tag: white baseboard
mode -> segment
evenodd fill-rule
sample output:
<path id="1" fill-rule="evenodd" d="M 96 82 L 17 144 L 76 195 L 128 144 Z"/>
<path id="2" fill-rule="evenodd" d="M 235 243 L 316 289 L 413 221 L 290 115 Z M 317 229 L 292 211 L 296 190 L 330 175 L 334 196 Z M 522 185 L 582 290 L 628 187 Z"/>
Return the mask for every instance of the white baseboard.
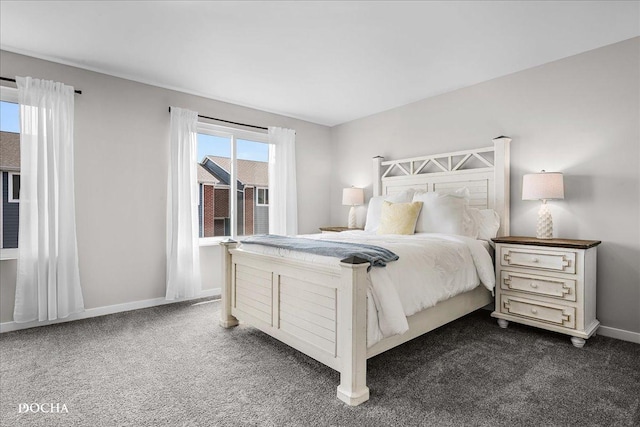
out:
<path id="1" fill-rule="evenodd" d="M 633 343 L 640 344 L 640 333 L 604 326 L 600 326 L 597 331 L 597 334 L 608 337 L 631 342 Z"/>
<path id="2" fill-rule="evenodd" d="M 13 321 L 0 323 L 0 333 L 13 331 L 48 325 L 95 317 L 122 312 L 146 308 L 185 301 L 218 295 L 222 292 L 220 288 L 215 288 L 202 291 L 197 297 L 175 300 L 167 300 L 163 297 L 159 298 L 138 301 L 88 309 L 83 312 L 71 315 L 65 318 L 48 321 L 38 321 L 19 323 Z"/>

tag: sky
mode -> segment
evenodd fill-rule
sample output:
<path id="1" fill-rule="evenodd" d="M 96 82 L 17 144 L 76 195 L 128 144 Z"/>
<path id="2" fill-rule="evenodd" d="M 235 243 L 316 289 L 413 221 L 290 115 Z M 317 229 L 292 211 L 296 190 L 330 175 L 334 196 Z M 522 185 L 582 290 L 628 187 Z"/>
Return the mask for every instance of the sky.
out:
<path id="1" fill-rule="evenodd" d="M 18 116 L 19 112 L 18 104 L 1 101 L 0 104 L 0 130 L 6 132 L 19 133 L 19 120 Z"/>
<path id="2" fill-rule="evenodd" d="M 230 157 L 230 138 L 226 138 L 215 136 L 202 134 L 198 134 L 198 154 L 197 156 L 198 162 L 201 162 L 204 156 L 209 155 L 224 157 Z M 268 162 L 268 144 L 238 139 L 237 142 L 236 154 L 238 159 L 261 161 Z"/>
<path id="3" fill-rule="evenodd" d="M 202 161 L 203 157 L 209 155 L 225 157 L 230 157 L 230 139 L 226 138 L 202 134 L 198 134 L 198 151 L 197 156 L 198 162 Z M 237 159 L 261 161 L 268 162 L 268 145 L 263 143 L 237 139 Z M 18 104 L 0 101 L 0 131 L 19 133 L 19 108 Z"/>

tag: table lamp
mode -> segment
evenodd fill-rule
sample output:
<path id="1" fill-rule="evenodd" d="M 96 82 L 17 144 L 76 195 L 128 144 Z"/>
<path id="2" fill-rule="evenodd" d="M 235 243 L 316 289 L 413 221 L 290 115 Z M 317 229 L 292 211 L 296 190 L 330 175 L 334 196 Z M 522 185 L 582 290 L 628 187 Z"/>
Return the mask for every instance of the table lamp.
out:
<path id="1" fill-rule="evenodd" d="M 344 188 L 343 191 L 342 204 L 351 206 L 349 213 L 348 222 L 348 228 L 357 228 L 355 206 L 364 204 L 364 192 L 362 188 L 351 187 L 349 188 Z"/>
<path id="2" fill-rule="evenodd" d="M 542 239 L 549 239 L 553 237 L 553 225 L 552 216 L 547 204 L 547 200 L 560 199 L 564 199 L 564 194 L 563 175 L 559 172 L 545 172 L 543 169 L 540 173 L 526 174 L 523 177 L 522 200 L 541 200 L 542 204 L 538 214 L 537 226 L 536 228 L 537 238 Z"/>

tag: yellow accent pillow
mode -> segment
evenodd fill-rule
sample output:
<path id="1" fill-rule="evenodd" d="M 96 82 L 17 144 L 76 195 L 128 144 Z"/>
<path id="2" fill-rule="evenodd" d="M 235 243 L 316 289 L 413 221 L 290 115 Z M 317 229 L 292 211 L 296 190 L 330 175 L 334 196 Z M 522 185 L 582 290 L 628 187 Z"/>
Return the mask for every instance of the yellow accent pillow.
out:
<path id="1" fill-rule="evenodd" d="M 422 202 L 400 203 L 393 203 L 388 201 L 384 201 L 382 207 L 380 223 L 376 234 L 398 234 L 407 235 L 414 234 L 417 220 L 423 204 Z"/>

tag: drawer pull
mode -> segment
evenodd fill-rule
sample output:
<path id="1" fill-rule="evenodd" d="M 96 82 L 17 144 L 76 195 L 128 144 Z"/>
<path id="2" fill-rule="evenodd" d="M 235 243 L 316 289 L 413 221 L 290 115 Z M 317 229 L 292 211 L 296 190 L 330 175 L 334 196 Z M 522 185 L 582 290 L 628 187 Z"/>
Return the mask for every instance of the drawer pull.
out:
<path id="1" fill-rule="evenodd" d="M 531 281 L 530 286 L 535 289 L 536 288 L 538 288 L 538 285 L 536 283 L 532 282 Z"/>
<path id="2" fill-rule="evenodd" d="M 539 261 L 539 259 L 537 258 L 532 258 L 531 261 L 533 263 L 538 263 Z"/>
<path id="3" fill-rule="evenodd" d="M 537 310 L 534 308 L 532 308 L 531 311 L 532 314 L 537 314 Z"/>

